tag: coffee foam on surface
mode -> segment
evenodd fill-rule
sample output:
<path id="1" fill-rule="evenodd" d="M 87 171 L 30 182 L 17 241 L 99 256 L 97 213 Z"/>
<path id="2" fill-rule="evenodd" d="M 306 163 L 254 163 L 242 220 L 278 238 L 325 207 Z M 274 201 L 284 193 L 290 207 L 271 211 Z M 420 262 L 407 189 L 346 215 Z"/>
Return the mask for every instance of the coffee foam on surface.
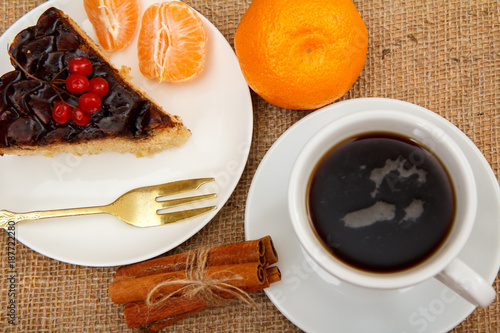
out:
<path id="1" fill-rule="evenodd" d="M 395 160 L 387 159 L 383 167 L 373 169 L 370 174 L 370 178 L 375 184 L 375 188 L 371 193 L 372 198 L 376 198 L 383 181 L 387 180 L 390 184 L 399 181 L 399 178 L 408 178 L 417 175 L 417 181 L 421 184 L 425 183 L 426 179 L 426 171 L 416 166 L 400 156 Z M 373 205 L 348 213 L 341 219 L 345 224 L 346 227 L 353 228 L 359 228 L 373 225 L 374 223 L 393 220 L 396 216 L 396 205 L 382 201 L 376 201 Z M 397 223 L 412 222 L 417 221 L 424 211 L 424 201 L 415 198 L 408 206 L 403 208 L 405 215 Z M 398 173 L 398 180 L 389 175 L 393 171 Z M 361 166 L 360 169 L 365 169 L 367 166 Z"/>

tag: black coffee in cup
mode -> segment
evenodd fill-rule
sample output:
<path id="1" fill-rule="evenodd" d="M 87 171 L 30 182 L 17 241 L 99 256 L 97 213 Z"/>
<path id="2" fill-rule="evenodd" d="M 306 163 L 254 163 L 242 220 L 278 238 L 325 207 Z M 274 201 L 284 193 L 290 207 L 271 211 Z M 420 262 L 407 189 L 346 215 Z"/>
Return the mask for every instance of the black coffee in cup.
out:
<path id="1" fill-rule="evenodd" d="M 307 204 L 312 225 L 318 237 L 326 248 L 337 258 L 347 264 L 361 270 L 382 273 L 396 272 L 414 267 L 434 254 L 445 241 L 453 225 L 456 202 L 454 190 L 449 174 L 438 158 L 428 149 L 406 137 L 395 134 L 382 132 L 364 134 L 345 140 L 328 151 L 316 165 L 309 182 Z"/>

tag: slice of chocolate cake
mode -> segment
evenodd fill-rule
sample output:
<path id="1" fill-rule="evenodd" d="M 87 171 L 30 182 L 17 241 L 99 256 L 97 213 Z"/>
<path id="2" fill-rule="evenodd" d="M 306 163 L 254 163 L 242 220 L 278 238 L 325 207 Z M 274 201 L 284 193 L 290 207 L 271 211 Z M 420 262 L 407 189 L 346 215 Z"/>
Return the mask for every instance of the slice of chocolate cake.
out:
<path id="1" fill-rule="evenodd" d="M 14 70 L 3 75 L 0 79 L 0 155 L 28 155 L 41 154 L 50 156 L 62 152 L 79 155 L 86 154 L 94 154 L 106 151 L 129 152 L 138 156 L 147 156 L 171 147 L 180 146 L 188 140 L 191 134 L 185 127 L 179 117 L 168 114 L 158 105 L 126 80 L 126 73 L 121 73 L 108 62 L 104 54 L 76 23 L 59 9 L 49 8 L 40 17 L 36 25 L 26 28 L 17 35 L 10 46 L 9 53 Z M 55 104 L 62 101 L 73 107 L 78 106 L 80 95 L 68 92 L 65 85 L 65 79 L 69 76 L 68 63 L 74 57 L 82 57 L 91 60 L 93 69 L 88 78 L 99 77 L 103 78 L 109 83 L 109 92 L 101 99 L 102 105 L 92 116 L 88 124 L 81 126 L 72 121 L 62 124 L 55 121 L 52 112 Z"/>

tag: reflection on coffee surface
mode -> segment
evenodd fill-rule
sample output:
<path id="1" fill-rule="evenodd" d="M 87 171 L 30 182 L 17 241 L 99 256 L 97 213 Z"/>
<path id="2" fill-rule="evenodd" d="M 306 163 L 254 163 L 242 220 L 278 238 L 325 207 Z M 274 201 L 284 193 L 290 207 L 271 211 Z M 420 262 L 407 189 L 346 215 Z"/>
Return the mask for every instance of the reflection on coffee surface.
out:
<path id="1" fill-rule="evenodd" d="M 308 208 L 312 224 L 318 237 L 331 253 L 340 260 L 359 269 L 375 272 L 393 272 L 403 270 L 417 265 L 432 255 L 446 239 L 452 226 L 455 214 L 455 194 L 447 171 L 436 156 L 428 150 L 408 138 L 393 133 L 376 133 L 364 134 L 344 141 L 331 149 L 317 164 L 310 179 L 308 197 Z"/>

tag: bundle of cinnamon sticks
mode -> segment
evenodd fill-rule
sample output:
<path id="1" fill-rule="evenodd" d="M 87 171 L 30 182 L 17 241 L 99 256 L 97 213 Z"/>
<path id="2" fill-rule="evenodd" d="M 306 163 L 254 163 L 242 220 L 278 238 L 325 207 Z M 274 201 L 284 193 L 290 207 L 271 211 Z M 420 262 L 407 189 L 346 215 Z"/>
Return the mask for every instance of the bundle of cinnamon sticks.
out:
<path id="1" fill-rule="evenodd" d="M 270 235 L 260 239 L 196 250 L 120 267 L 115 273 L 114 281 L 109 287 L 109 294 L 112 301 L 117 304 L 124 304 L 124 315 L 128 327 L 143 327 L 142 333 L 153 333 L 188 316 L 210 307 L 222 304 L 227 300 L 236 297 L 249 304 L 253 302 L 248 293 L 266 288 L 272 283 L 280 281 L 281 275 L 279 269 L 274 264 L 279 260 Z"/>

